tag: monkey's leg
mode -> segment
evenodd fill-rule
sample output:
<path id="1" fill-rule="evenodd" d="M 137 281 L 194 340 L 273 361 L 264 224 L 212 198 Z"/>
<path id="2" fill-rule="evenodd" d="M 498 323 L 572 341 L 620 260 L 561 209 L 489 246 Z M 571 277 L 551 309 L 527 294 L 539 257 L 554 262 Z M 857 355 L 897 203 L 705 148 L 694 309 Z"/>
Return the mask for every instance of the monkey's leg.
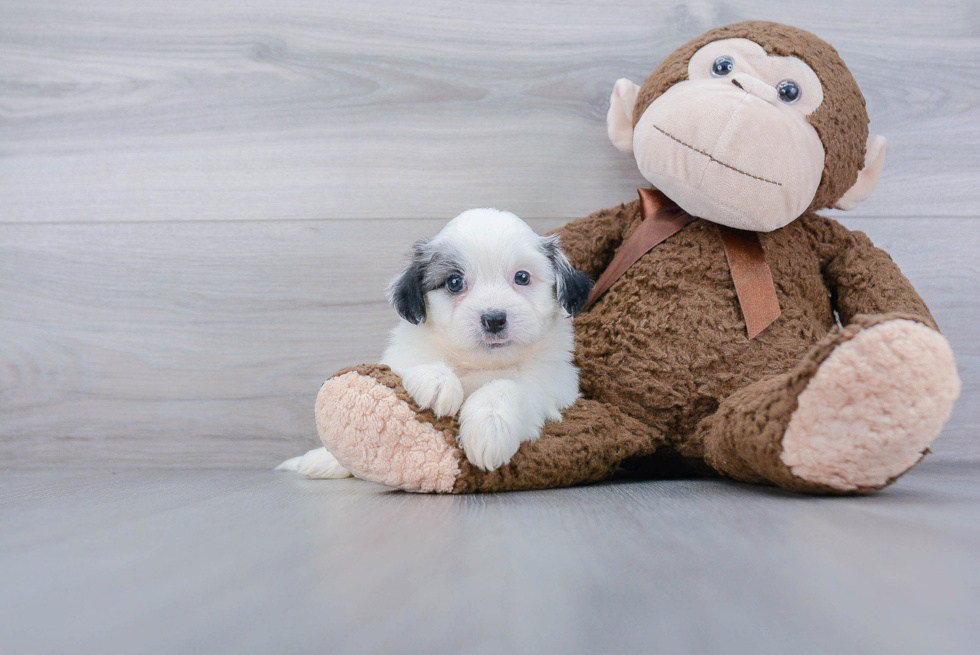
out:
<path id="1" fill-rule="evenodd" d="M 663 441 L 659 433 L 606 404 L 582 399 L 564 412 L 562 422 L 547 422 L 538 441 L 522 444 L 510 463 L 489 473 L 470 465 L 454 440 L 459 427 L 455 418 L 437 418 L 430 410 L 420 410 L 401 385 L 399 377 L 382 365 L 368 365 L 342 371 L 323 384 L 316 402 L 316 420 L 320 437 L 327 449 L 357 477 L 410 491 L 446 493 L 464 493 L 561 487 L 609 478 L 624 458 L 652 454 Z"/>
<path id="2" fill-rule="evenodd" d="M 706 462 L 720 472 L 747 482 L 768 482 L 799 492 L 840 494 L 870 492 L 890 484 L 919 461 L 947 419 L 960 388 L 950 346 L 938 332 L 917 321 L 893 315 L 858 316 L 844 329 L 834 331 L 813 347 L 800 364 L 789 373 L 760 380 L 725 399 L 716 413 L 700 422 L 695 437 L 702 442 Z"/>

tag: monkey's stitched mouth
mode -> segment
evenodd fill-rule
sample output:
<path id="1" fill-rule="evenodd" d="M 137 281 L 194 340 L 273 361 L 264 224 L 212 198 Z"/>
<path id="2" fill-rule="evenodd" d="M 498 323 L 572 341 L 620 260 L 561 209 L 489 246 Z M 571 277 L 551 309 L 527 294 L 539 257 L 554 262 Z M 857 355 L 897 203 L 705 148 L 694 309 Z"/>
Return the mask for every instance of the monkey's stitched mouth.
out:
<path id="1" fill-rule="evenodd" d="M 677 143 L 688 148 L 693 151 L 709 158 L 709 160 L 733 171 L 751 178 L 770 184 L 777 186 L 782 186 L 781 183 L 748 173 L 717 159 L 708 153 L 692 146 L 679 139 L 656 125 L 652 125 L 652 127 Z"/>

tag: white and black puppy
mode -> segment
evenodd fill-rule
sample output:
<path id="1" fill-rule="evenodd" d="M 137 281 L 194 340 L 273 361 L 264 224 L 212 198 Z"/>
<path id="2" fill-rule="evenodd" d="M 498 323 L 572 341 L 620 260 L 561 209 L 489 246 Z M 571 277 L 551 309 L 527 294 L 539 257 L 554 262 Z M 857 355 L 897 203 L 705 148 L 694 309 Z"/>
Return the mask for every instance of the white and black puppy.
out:
<path id="1" fill-rule="evenodd" d="M 491 209 L 473 209 L 460 214 L 432 239 L 415 244 L 410 264 L 391 286 L 390 298 L 402 320 L 392 332 L 390 344 L 380 361 L 402 377 L 404 388 L 422 408 L 431 408 L 439 417 L 460 414 L 459 444 L 472 464 L 489 471 L 509 462 L 522 442 L 536 440 L 546 420 L 561 420 L 561 412 L 579 397 L 578 370 L 572 363 L 574 343 L 571 317 L 582 309 L 592 287 L 591 279 L 572 267 L 559 246 L 557 237 L 540 237 L 515 214 Z"/>
<path id="2" fill-rule="evenodd" d="M 392 330 L 390 342 L 381 360 L 402 378 L 405 389 L 421 407 L 432 409 L 439 417 L 459 414 L 460 428 L 457 441 L 470 462 L 483 470 L 493 470 L 509 462 L 522 442 L 536 440 L 546 420 L 561 420 L 561 412 L 579 397 L 578 369 L 572 363 L 574 345 L 572 319 L 585 305 L 593 283 L 585 274 L 573 268 L 559 246 L 558 237 L 541 237 L 514 214 L 493 209 L 472 209 L 454 218 L 432 239 L 415 243 L 407 268 L 391 283 L 389 298 L 403 320 Z M 298 470 L 311 477 L 343 477 L 348 472 L 322 447 L 284 463 L 280 469 Z"/>

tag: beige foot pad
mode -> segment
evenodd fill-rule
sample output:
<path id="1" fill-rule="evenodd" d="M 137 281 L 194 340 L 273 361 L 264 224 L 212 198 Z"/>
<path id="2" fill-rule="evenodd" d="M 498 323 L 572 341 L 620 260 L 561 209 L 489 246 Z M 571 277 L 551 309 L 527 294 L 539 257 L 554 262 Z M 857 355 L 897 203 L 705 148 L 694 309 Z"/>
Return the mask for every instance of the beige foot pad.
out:
<path id="1" fill-rule="evenodd" d="M 959 394 L 960 384 L 952 352 L 945 338 L 930 328 L 910 320 L 892 320 L 867 329 L 841 345 L 825 360 L 800 396 L 783 438 L 781 459 L 799 478 L 845 491 L 863 491 L 883 487 L 918 462 L 929 445 L 942 429 Z"/>
<path id="2" fill-rule="evenodd" d="M 327 381 L 322 386 L 317 398 L 315 412 L 318 431 L 322 442 L 343 466 L 360 478 L 409 491 L 450 493 L 460 472 L 460 453 L 443 432 L 430 423 L 418 420 L 418 415 L 410 405 L 398 397 L 395 390 L 366 375 L 351 371 Z"/>

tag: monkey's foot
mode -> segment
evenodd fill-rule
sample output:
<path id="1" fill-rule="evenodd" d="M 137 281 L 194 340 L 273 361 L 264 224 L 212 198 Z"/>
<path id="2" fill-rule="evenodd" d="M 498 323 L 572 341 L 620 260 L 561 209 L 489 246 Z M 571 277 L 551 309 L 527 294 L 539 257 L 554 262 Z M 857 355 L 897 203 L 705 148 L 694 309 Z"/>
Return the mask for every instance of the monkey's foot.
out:
<path id="1" fill-rule="evenodd" d="M 867 491 L 883 487 L 904 473 L 919 461 L 948 418 L 961 388 L 953 356 L 945 338 L 933 329 L 911 320 L 897 319 L 877 324 L 861 331 L 853 338 L 841 344 L 823 361 L 798 398 L 798 404 L 783 435 L 781 460 L 801 479 L 843 491 Z"/>
<path id="2" fill-rule="evenodd" d="M 564 412 L 562 422 L 547 422 L 537 442 L 524 442 L 510 462 L 492 471 L 483 471 L 469 463 L 455 441 L 460 429 L 456 418 L 437 418 L 431 410 L 421 410 L 387 366 L 367 365 L 339 372 L 322 386 L 316 401 L 316 421 L 320 438 L 339 463 L 359 478 L 413 492 L 458 493 L 491 492 L 562 487 L 608 479 L 625 457 L 650 455 L 665 441 L 659 433 L 613 407 L 582 398 Z"/>
<path id="3" fill-rule="evenodd" d="M 460 473 L 462 453 L 454 441 L 459 426 L 454 418 L 438 418 L 429 410 L 420 410 L 401 385 L 400 380 L 386 365 L 365 365 L 340 372 L 323 384 L 317 397 L 315 408 L 316 423 L 321 440 L 342 465 L 359 478 L 409 491 L 451 493 Z"/>

